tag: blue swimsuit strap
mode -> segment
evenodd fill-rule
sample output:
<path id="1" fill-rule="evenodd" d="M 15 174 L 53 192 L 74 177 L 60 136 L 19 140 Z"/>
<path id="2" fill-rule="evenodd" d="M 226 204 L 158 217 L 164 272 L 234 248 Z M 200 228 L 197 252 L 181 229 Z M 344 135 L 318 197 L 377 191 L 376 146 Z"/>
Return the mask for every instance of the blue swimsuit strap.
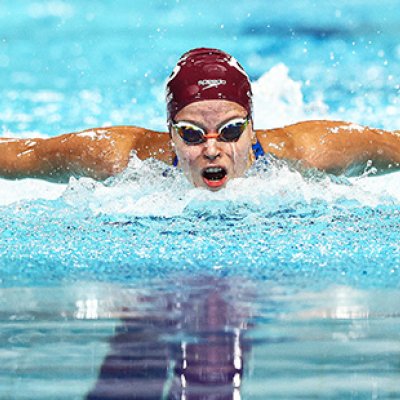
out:
<path id="1" fill-rule="evenodd" d="M 256 159 L 265 155 L 265 153 L 259 141 L 257 140 L 255 144 L 252 144 L 252 148 Z"/>
<path id="2" fill-rule="evenodd" d="M 265 155 L 265 153 L 261 145 L 257 139 L 257 142 L 254 144 L 252 144 L 252 148 L 256 159 Z M 175 156 L 173 160 L 173 166 L 176 167 L 177 167 L 178 163 L 178 159 L 176 155 Z"/>

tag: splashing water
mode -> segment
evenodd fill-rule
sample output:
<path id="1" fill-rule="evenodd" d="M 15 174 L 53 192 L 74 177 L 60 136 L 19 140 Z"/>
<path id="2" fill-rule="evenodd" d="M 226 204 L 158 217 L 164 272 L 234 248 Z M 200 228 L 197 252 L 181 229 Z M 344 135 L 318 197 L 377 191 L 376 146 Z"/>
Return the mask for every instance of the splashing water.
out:
<path id="1" fill-rule="evenodd" d="M 68 185 L 52 183 L 29 179 L 15 182 L 3 180 L 0 191 L 1 205 L 5 205 L 23 201 L 42 199 L 54 200 L 58 198 L 63 199 L 68 206 L 74 209 L 90 209 L 94 215 L 103 214 L 122 214 L 133 216 L 157 216 L 164 217 L 179 216 L 195 204 L 199 207 L 209 207 L 217 203 L 237 204 L 239 208 L 246 204 L 268 211 L 300 203 L 310 204 L 314 201 L 322 201 L 332 206 L 346 202 L 361 206 L 398 205 L 400 201 L 400 190 L 396 183 L 399 178 L 399 172 L 378 177 L 365 175 L 357 178 L 339 178 L 315 171 L 305 178 L 298 172 L 293 170 L 284 163 L 267 156 L 258 160 L 248 172 L 246 177 L 235 179 L 229 182 L 226 188 L 217 192 L 211 192 L 201 188 L 193 188 L 179 169 L 168 167 L 164 163 L 151 159 L 142 161 L 133 155 L 127 169 L 115 178 L 111 178 L 102 184 L 89 178 L 71 179 Z"/>
<path id="2" fill-rule="evenodd" d="M 289 76 L 289 68 L 283 64 L 278 64 L 262 75 L 257 81 L 252 84 L 254 95 L 254 104 L 255 128 L 260 129 L 273 128 L 289 124 L 308 119 L 328 119 L 327 114 L 328 106 L 321 100 L 316 100 L 310 103 L 305 103 L 301 83 L 293 80 Z"/>

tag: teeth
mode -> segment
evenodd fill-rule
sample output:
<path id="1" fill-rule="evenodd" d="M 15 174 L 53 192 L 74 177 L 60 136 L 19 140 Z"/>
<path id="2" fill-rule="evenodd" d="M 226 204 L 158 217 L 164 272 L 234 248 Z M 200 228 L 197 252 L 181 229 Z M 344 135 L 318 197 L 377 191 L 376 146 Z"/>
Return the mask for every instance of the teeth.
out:
<path id="1" fill-rule="evenodd" d="M 209 173 L 217 173 L 223 170 L 221 169 L 223 168 L 215 167 L 210 167 L 209 169 L 208 167 L 206 171 Z"/>
<path id="2" fill-rule="evenodd" d="M 210 181 L 216 181 L 220 180 L 224 178 L 226 174 L 226 171 L 221 167 L 207 167 L 203 172 L 203 177 Z"/>

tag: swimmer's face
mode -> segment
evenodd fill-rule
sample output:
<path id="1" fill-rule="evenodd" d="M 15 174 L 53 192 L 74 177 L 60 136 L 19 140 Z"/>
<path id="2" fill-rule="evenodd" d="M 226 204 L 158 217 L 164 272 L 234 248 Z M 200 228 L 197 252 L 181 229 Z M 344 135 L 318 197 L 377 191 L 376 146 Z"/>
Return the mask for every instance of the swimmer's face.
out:
<path id="1" fill-rule="evenodd" d="M 170 130 L 173 145 L 179 161 L 180 166 L 189 180 L 196 187 L 203 187 L 215 191 L 225 187 L 229 180 L 243 175 L 251 163 L 250 159 L 252 140 L 254 134 L 251 121 L 249 122 L 239 139 L 235 142 L 226 142 L 220 141 L 215 138 L 209 138 L 203 143 L 195 145 L 187 145 L 172 126 Z M 189 122 L 204 129 L 208 135 L 217 134 L 218 129 L 226 123 L 235 119 L 248 117 L 246 109 L 234 102 L 222 100 L 208 100 L 189 104 L 177 113 L 174 121 L 177 123 L 181 121 Z"/>

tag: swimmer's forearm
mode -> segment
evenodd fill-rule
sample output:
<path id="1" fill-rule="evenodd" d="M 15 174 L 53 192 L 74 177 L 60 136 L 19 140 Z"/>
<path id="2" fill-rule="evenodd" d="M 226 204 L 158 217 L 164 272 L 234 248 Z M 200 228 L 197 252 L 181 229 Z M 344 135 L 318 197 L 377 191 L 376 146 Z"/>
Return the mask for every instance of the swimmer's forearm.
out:
<path id="1" fill-rule="evenodd" d="M 63 135 L 47 139 L 12 139 L 0 138 L 0 177 L 12 179 L 27 178 L 38 178 L 60 182 L 68 181 L 70 176 L 80 177 L 84 176 L 99 180 L 103 180 L 120 172 L 127 167 L 132 151 L 136 151 L 139 158 L 144 159 L 153 157 L 170 164 L 173 158 L 173 154 L 169 147 L 169 134 L 146 130 L 142 128 L 131 126 L 118 126 L 120 127 L 98 128 L 81 132 Z"/>
<path id="2" fill-rule="evenodd" d="M 113 145 L 106 146 L 102 142 L 100 147 L 96 142 L 91 143 L 90 138 L 77 136 L 77 134 L 70 134 L 48 139 L 0 139 L 0 176 L 9 179 L 37 178 L 60 182 L 67 182 L 70 176 L 86 176 L 101 180 L 116 174 L 124 163 L 121 157 L 115 157 L 110 151 Z"/>
<path id="3" fill-rule="evenodd" d="M 29 177 L 34 177 L 41 174 L 45 174 L 48 166 L 44 163 L 40 163 L 37 157 L 35 150 L 39 142 L 44 139 L 18 139 L 0 138 L 0 176 L 4 178 L 15 179 Z"/>

